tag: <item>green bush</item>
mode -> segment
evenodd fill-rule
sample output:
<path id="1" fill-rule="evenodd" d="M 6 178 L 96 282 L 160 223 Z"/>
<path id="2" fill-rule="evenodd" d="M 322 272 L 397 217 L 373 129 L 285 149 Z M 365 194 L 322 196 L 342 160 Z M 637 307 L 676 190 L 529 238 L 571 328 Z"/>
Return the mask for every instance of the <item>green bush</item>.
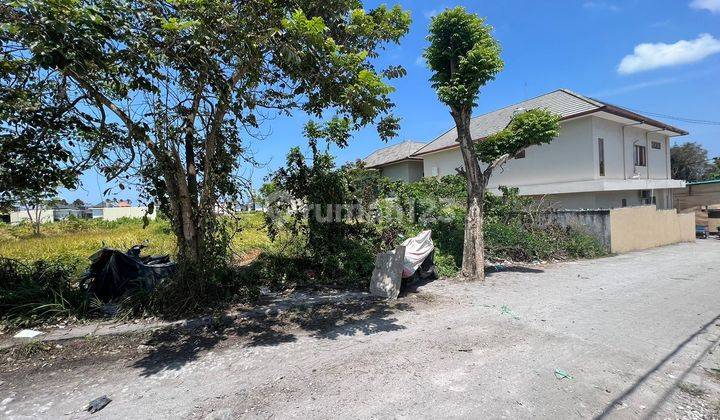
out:
<path id="1" fill-rule="evenodd" d="M 298 212 L 290 229 L 285 232 L 285 238 L 275 243 L 287 252 L 275 252 L 267 258 L 265 275 L 294 285 L 323 283 L 364 284 L 371 273 L 374 253 L 394 248 L 407 238 L 427 229 L 433 230 L 432 237 L 436 247 L 435 259 L 438 272 L 444 276 L 455 276 L 462 262 L 463 243 L 467 196 L 465 179 L 460 176 L 428 177 L 413 183 L 392 182 L 375 172 L 353 164 L 335 169 L 332 157 L 326 152 L 320 153 L 312 146 L 314 153 L 311 166 L 307 164 L 299 149 L 294 149 L 288 156 L 287 166 L 279 171 L 274 178 L 273 191 L 287 190 L 297 203 L 351 203 L 374 204 L 376 220 L 372 222 L 315 222 L 312 217 L 304 221 Z M 528 262 L 541 260 L 596 257 L 605 253 L 603 247 L 591 236 L 575 230 L 553 226 L 541 226 L 536 222 L 539 210 L 532 198 L 520 196 L 517 189 L 501 188 L 502 195 L 486 194 L 484 203 L 486 259 L 497 261 L 508 260 L 518 262 Z M 290 237 L 303 246 L 287 246 Z"/>
<path id="2" fill-rule="evenodd" d="M 87 308 L 87 303 L 78 283 L 79 274 L 74 264 L 60 261 L 38 261 L 28 264 L 15 260 L 0 257 L 0 320 L 5 324 L 18 327 L 27 327 L 56 318 L 64 318 L 85 315 Z"/>

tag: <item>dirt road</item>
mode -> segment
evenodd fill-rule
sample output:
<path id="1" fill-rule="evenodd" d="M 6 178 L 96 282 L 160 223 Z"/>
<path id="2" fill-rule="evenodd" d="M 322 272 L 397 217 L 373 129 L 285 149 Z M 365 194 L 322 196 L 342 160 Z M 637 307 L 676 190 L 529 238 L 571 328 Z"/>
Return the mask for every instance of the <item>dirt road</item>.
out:
<path id="1" fill-rule="evenodd" d="M 491 274 L 485 283 L 459 283 L 445 279 L 424 285 L 392 305 L 374 304 L 318 309 L 311 313 L 293 313 L 261 324 L 247 323 L 221 326 L 198 336 L 179 336 L 166 333 L 150 337 L 117 339 L 95 346 L 91 343 L 68 343 L 33 366 L 8 363 L 0 374 L 0 417 L 87 417 L 81 407 L 104 393 L 114 400 L 94 417 L 104 418 L 361 418 L 422 417 L 525 418 L 532 417 L 583 418 L 607 415 L 612 418 L 664 417 L 710 418 L 720 415 L 720 240 L 708 240 L 591 261 L 576 262 Z M 62 355 L 67 348 L 76 350 L 72 357 Z"/>

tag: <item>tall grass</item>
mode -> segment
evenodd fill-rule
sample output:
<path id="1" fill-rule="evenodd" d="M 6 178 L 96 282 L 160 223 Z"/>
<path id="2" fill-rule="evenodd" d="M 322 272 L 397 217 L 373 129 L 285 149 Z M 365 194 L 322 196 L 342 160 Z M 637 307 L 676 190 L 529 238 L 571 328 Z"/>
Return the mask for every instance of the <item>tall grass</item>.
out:
<path id="1" fill-rule="evenodd" d="M 56 319 L 87 316 L 97 309 L 80 288 L 80 278 L 89 265 L 88 257 L 104 246 L 124 250 L 147 240 L 148 247 L 144 252 L 152 254 L 169 254 L 174 258 L 177 252 L 176 241 L 168 222 L 161 219 L 152 221 L 144 229 L 142 219 L 122 219 L 115 221 L 70 219 L 65 221 L 43 224 L 40 236 L 34 236 L 30 224 L 10 225 L 0 224 L 0 323 L 14 327 L 30 326 Z M 233 253 L 240 260 L 251 251 L 268 249 L 270 242 L 265 227 L 263 213 L 245 213 L 227 224 L 233 233 L 231 246 Z M 120 303 L 120 309 L 134 316 L 141 314 L 149 301 L 147 296 L 133 295 L 125 297 Z M 232 285 L 239 281 L 234 274 L 229 274 L 226 283 Z M 234 289 L 227 293 L 239 293 Z"/>
<path id="2" fill-rule="evenodd" d="M 113 221 L 73 219 L 43 224 L 40 237 L 33 235 L 32 227 L 28 224 L 12 225 L 0 224 L 0 256 L 28 263 L 40 260 L 49 261 L 60 261 L 67 263 L 87 264 L 87 258 L 103 246 L 125 250 L 136 244 L 147 241 L 148 247 L 145 251 L 152 254 L 169 254 L 175 257 L 177 250 L 175 238 L 167 221 L 160 219 L 151 221 L 144 229 L 142 220 L 125 218 Z M 270 241 L 264 226 L 263 215 L 259 213 L 241 214 L 233 228 L 238 231 L 233 235 L 232 249 L 234 253 L 241 256 L 251 250 L 268 248 Z"/>

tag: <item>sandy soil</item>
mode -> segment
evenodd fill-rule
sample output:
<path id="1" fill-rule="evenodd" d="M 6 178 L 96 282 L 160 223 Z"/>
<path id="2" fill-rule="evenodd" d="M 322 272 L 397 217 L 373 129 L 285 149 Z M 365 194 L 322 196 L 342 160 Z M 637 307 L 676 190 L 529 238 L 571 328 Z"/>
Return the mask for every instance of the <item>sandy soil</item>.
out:
<path id="1" fill-rule="evenodd" d="M 596 260 L 510 270 L 490 275 L 485 283 L 461 283 L 447 279 L 418 286 L 393 303 L 365 302 L 293 310 L 276 317 L 215 324 L 193 332 L 166 330 L 131 335 L 27 345 L 0 353 L 0 418 L 85 418 L 84 405 L 103 394 L 114 400 L 94 417 L 107 418 L 352 418 L 429 417 L 518 418 L 541 417 L 570 418 L 601 417 L 720 418 L 720 286 L 720 241 L 710 240 Z"/>

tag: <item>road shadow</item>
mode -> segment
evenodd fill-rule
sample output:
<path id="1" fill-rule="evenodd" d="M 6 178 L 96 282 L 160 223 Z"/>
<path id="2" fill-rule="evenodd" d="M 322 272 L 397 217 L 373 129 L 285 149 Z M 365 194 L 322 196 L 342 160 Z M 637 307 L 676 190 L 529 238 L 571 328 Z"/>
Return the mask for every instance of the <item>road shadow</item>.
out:
<path id="1" fill-rule="evenodd" d="M 485 273 L 486 277 L 491 277 L 496 274 L 501 273 L 521 273 L 534 274 L 543 273 L 545 270 L 524 266 L 507 266 L 503 265 L 501 266 L 495 265 L 497 266 L 485 266 Z"/>
<path id="2" fill-rule="evenodd" d="M 709 328 L 720 320 L 720 314 L 706 323 L 680 343 L 669 353 L 650 369 L 642 375 L 629 387 L 619 396 L 609 403 L 595 419 L 603 419 L 608 417 L 614 410 L 616 406 L 620 406 L 624 400 L 631 396 L 661 368 L 674 357 L 688 344 L 697 337 L 707 332 Z M 647 412 L 643 418 L 649 419 L 654 417 L 656 413 L 661 407 L 673 394 L 687 376 L 705 357 L 720 341 L 720 335 L 714 341 L 713 339 L 683 372 L 663 394 Z"/>
<path id="3" fill-rule="evenodd" d="M 147 377 L 152 376 L 166 370 L 178 370 L 187 364 L 196 360 L 202 352 L 214 347 L 224 338 L 218 334 L 214 334 L 209 331 L 198 331 L 195 335 L 177 328 L 170 328 L 155 331 L 144 345 L 148 350 L 146 355 L 133 363 L 132 367 L 140 369 L 140 376 Z"/>
<path id="4" fill-rule="evenodd" d="M 176 328 L 156 331 L 145 344 L 149 350 L 143 357 L 133 363 L 132 367 L 140 370 L 139 376 L 148 377 L 169 370 L 177 370 L 201 357 L 205 353 L 226 341 L 245 347 L 267 347 L 297 341 L 299 334 L 318 339 L 328 339 L 333 340 L 343 336 L 368 335 L 405 329 L 394 315 L 399 311 L 413 311 L 412 305 L 396 301 L 392 302 L 371 300 L 352 301 L 293 306 L 283 311 L 273 311 L 269 314 L 256 314 L 239 318 L 226 317 L 214 319 L 203 326 L 190 329 Z"/>
<path id="5" fill-rule="evenodd" d="M 424 279 L 420 278 L 416 279 L 412 281 L 403 282 L 401 288 L 399 296 L 401 298 L 406 297 L 412 294 L 420 293 L 420 288 L 439 279 L 432 276 Z"/>

